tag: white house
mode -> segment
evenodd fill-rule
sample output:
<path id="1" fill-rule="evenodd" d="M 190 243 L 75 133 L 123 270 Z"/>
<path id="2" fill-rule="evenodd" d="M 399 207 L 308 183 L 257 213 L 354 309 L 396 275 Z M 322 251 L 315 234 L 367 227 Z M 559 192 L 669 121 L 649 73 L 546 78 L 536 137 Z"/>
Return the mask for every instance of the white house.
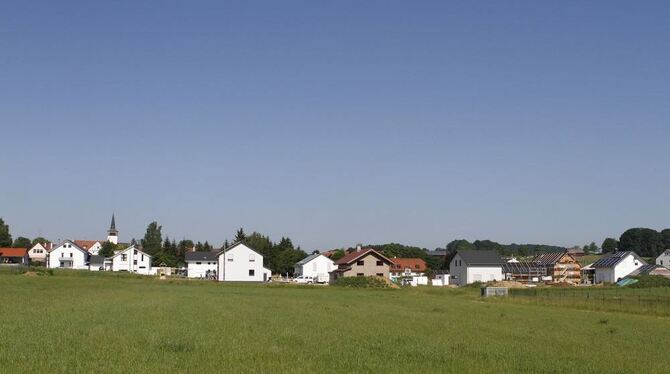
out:
<path id="1" fill-rule="evenodd" d="M 53 243 L 37 243 L 29 249 L 28 254 L 31 262 L 40 262 L 45 263 L 47 258 L 48 253 L 53 247 Z"/>
<path id="2" fill-rule="evenodd" d="M 103 256 L 99 255 L 91 255 L 89 258 L 89 270 L 92 271 L 101 271 L 110 270 L 111 266 L 111 261 L 110 261 Z"/>
<path id="3" fill-rule="evenodd" d="M 667 268 L 670 269 L 670 249 L 667 249 L 660 255 L 656 258 L 656 265 L 659 265 Z"/>
<path id="4" fill-rule="evenodd" d="M 153 257 L 138 249 L 133 244 L 131 246 L 123 250 L 117 252 L 110 258 L 111 262 L 111 271 L 124 271 L 147 275 L 151 274 L 152 258 Z"/>
<path id="5" fill-rule="evenodd" d="M 101 241 L 93 240 L 74 240 L 74 243 L 81 248 L 87 251 L 92 255 L 98 255 L 100 250 L 102 247 L 102 243 Z"/>
<path id="6" fill-rule="evenodd" d="M 390 267 L 389 274 L 391 281 L 405 285 L 410 285 L 414 286 L 421 285 L 428 285 L 428 277 L 424 274 L 427 270 L 427 264 L 422 258 L 391 258 L 392 263 Z"/>
<path id="7" fill-rule="evenodd" d="M 306 276 L 312 277 L 318 280 L 322 280 L 327 283 L 329 279 L 329 273 L 336 268 L 334 261 L 327 257 L 319 253 L 310 255 L 296 263 L 294 267 L 294 276 Z"/>
<path id="8" fill-rule="evenodd" d="M 213 277 L 213 279 L 217 279 L 218 257 L 219 251 L 209 252 L 204 252 L 193 251 L 185 253 L 185 261 L 187 265 L 187 278 L 197 278 L 204 279 L 209 277 Z"/>
<path id="9" fill-rule="evenodd" d="M 449 269 L 450 275 L 450 283 L 460 286 L 477 282 L 499 281 L 503 279 L 502 268 L 502 260 L 498 254 L 492 250 L 463 250 L 457 252 L 453 259 L 451 260 Z"/>
<path id="10" fill-rule="evenodd" d="M 242 243 L 238 243 L 220 252 L 217 257 L 218 261 L 217 275 L 219 281 L 240 281 L 265 282 L 269 280 L 271 276 L 271 271 L 263 266 L 263 256 L 257 252 Z"/>
<path id="11" fill-rule="evenodd" d="M 627 276 L 639 268 L 648 264 L 634 252 L 628 251 L 619 251 L 607 255 L 591 265 L 595 270 L 595 283 L 614 283 Z"/>
<path id="12" fill-rule="evenodd" d="M 47 267 L 52 268 L 58 268 L 75 269 L 88 270 L 88 261 L 89 253 L 75 244 L 72 240 L 66 240 L 49 252 L 48 256 Z"/>
<path id="13" fill-rule="evenodd" d="M 434 276 L 431 282 L 433 286 L 448 286 L 449 284 L 450 275 L 448 271 L 441 270 L 434 272 Z"/>

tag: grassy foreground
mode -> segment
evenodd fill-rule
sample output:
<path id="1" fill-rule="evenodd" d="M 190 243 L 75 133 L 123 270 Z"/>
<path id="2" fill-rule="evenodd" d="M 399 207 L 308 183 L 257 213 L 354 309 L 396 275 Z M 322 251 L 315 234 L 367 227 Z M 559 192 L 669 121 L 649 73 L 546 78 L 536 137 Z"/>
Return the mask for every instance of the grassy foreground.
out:
<path id="1" fill-rule="evenodd" d="M 402 290 L 360 290 L 329 287 L 299 287 L 227 284 L 198 281 L 172 282 L 117 274 L 58 272 L 52 276 L 31 277 L 0 272 L 0 373 L 34 372 L 310 372 L 593 372 L 667 372 L 670 319 L 626 313 L 582 310 L 550 306 L 489 302 L 480 300 L 473 290 L 447 290 L 430 288 Z"/>

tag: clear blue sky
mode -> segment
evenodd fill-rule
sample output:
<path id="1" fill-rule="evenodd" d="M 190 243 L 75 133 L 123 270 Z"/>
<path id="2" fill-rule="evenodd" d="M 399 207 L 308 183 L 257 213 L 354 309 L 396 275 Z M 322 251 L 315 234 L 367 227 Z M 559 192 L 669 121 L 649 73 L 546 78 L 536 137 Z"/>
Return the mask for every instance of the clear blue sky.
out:
<path id="1" fill-rule="evenodd" d="M 169 236 L 220 243 L 240 226 L 270 234 L 275 240 L 286 234 L 307 250 L 392 241 L 434 248 L 457 238 L 572 245 L 617 236 L 628 227 L 670 228 L 670 5 L 665 1 L 524 1 L 167 1 L 3 1 L 0 5 L 0 162 L 0 214 L 10 225 L 13 236 L 102 239 L 114 211 L 122 241 L 141 237 L 149 221 L 157 220 Z"/>

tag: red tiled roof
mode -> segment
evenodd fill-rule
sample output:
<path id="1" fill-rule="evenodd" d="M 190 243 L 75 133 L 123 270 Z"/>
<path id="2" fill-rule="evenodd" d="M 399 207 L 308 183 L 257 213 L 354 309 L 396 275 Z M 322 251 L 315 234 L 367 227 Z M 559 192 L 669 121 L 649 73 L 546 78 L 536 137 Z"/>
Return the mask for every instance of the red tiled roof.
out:
<path id="1" fill-rule="evenodd" d="M 74 240 L 73 242 L 78 246 L 83 249 L 88 251 L 89 249 L 97 243 L 100 241 L 92 240 Z"/>
<path id="2" fill-rule="evenodd" d="M 3 257 L 23 257 L 27 255 L 28 250 L 24 248 L 0 248 L 0 256 Z"/>
<path id="3" fill-rule="evenodd" d="M 340 265 L 344 265 L 352 263 L 358 259 L 363 257 L 369 254 L 373 255 L 390 263 L 392 262 L 390 260 L 378 252 L 373 249 L 369 248 L 367 249 L 363 249 L 359 251 L 354 251 L 345 255 L 345 256 L 336 261 L 335 264 Z"/>
<path id="4" fill-rule="evenodd" d="M 406 269 L 410 269 L 419 272 L 423 272 L 427 270 L 427 265 L 423 259 L 419 258 L 394 258 L 390 260 L 394 263 L 391 267 L 391 272 L 400 272 Z"/>

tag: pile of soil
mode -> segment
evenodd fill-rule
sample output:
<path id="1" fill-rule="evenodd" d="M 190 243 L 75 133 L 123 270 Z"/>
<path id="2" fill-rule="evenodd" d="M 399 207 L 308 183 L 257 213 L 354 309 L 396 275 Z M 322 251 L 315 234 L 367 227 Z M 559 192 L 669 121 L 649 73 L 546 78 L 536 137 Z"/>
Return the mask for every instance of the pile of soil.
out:
<path id="1" fill-rule="evenodd" d="M 496 287 L 517 288 L 526 288 L 526 285 L 520 282 L 512 281 L 495 281 L 497 282 L 493 282 L 489 285 Z"/>

